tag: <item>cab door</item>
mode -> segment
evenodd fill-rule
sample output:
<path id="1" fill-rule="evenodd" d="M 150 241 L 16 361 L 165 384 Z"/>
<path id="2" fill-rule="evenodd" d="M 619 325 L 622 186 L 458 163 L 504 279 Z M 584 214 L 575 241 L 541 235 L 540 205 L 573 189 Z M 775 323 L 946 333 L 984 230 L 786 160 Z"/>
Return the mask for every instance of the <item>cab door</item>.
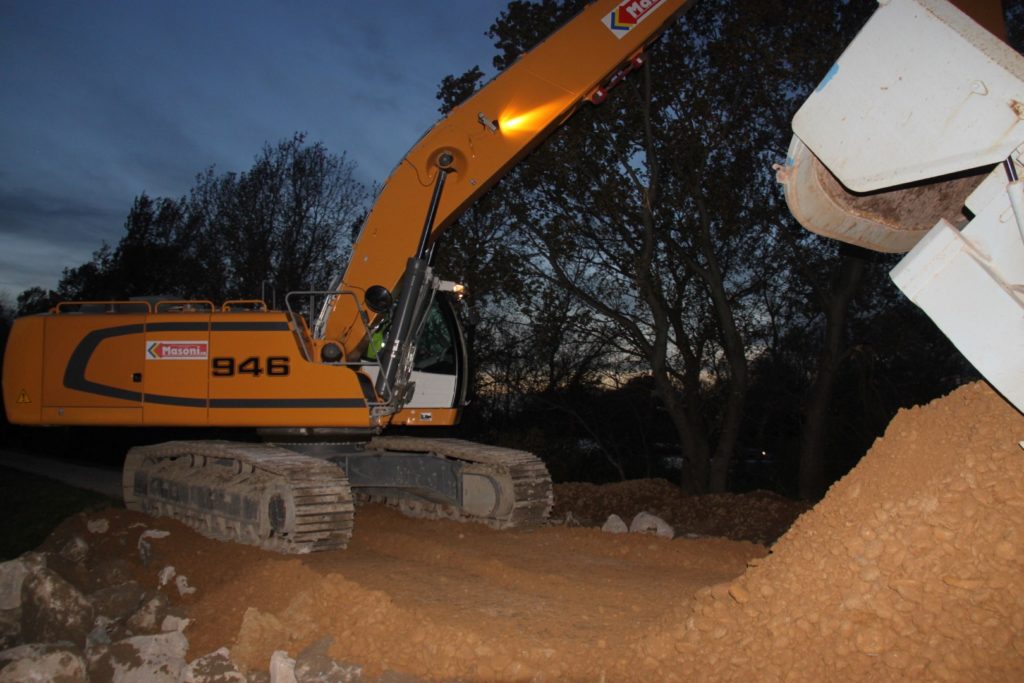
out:
<path id="1" fill-rule="evenodd" d="M 436 298 L 427 315 L 423 330 L 418 339 L 411 381 L 415 383 L 415 391 L 406 408 L 461 408 L 465 403 L 468 384 L 468 364 L 462 328 L 450 297 L 446 295 L 441 295 Z"/>

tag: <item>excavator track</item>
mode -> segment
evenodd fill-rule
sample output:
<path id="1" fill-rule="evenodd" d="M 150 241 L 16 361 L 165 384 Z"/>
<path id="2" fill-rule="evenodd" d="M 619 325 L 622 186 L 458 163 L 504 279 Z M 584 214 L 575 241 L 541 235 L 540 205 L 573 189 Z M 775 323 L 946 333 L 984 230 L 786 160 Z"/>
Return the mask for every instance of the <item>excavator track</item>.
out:
<path id="1" fill-rule="evenodd" d="M 179 441 L 134 448 L 128 452 L 123 475 L 124 498 L 127 508 L 153 515 L 174 518 L 210 538 L 243 543 L 280 553 L 297 554 L 345 548 L 352 533 L 354 509 L 351 491 L 344 470 L 329 462 L 270 445 L 216 441 Z"/>
<path id="2" fill-rule="evenodd" d="M 430 519 L 448 519 L 483 523 L 497 529 L 538 527 L 546 523 L 553 504 L 553 490 L 550 475 L 543 461 L 529 452 L 481 444 L 462 440 L 441 438 L 436 439 L 398 436 L 380 436 L 372 439 L 367 447 L 369 451 L 404 453 L 426 453 L 467 463 L 467 472 L 490 481 L 498 492 L 493 511 L 482 514 L 452 506 L 399 495 L 383 495 L 358 491 L 361 500 L 386 504 L 395 507 L 408 516 Z"/>

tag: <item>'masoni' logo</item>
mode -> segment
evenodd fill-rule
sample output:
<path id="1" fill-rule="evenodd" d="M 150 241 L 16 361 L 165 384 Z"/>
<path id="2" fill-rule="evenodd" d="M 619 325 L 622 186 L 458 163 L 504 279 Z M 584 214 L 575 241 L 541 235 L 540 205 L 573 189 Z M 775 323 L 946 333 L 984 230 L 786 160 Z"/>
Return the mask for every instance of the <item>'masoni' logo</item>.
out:
<path id="1" fill-rule="evenodd" d="M 651 14 L 651 13 L 666 0 L 626 0 L 604 18 L 604 22 L 617 38 L 621 38 Z"/>
<path id="2" fill-rule="evenodd" d="M 206 360 L 208 356 L 208 341 L 153 341 L 146 344 L 146 360 Z"/>

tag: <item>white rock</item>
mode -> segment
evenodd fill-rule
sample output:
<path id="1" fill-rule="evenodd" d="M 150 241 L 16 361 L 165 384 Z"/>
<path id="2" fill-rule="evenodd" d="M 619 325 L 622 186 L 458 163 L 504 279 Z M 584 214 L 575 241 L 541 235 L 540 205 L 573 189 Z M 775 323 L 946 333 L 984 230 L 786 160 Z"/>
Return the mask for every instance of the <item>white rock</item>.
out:
<path id="1" fill-rule="evenodd" d="M 23 645 L 0 652 L 0 683 L 42 683 L 52 681 L 66 681 L 71 682 L 88 680 L 86 663 L 79 650 L 69 644 L 30 644 Z"/>
<path id="2" fill-rule="evenodd" d="M 24 643 L 21 637 L 21 609 L 0 610 L 0 650 Z"/>
<path id="3" fill-rule="evenodd" d="M 328 651 L 333 640 L 332 636 L 327 636 L 308 647 L 296 656 L 295 675 L 298 683 L 357 683 L 362 680 L 362 667 L 334 660 L 329 655 Z"/>
<path id="4" fill-rule="evenodd" d="M 178 575 L 174 581 L 181 596 L 187 595 L 195 593 L 197 589 L 195 587 L 189 586 L 187 577 L 184 575 Z"/>
<path id="5" fill-rule="evenodd" d="M 615 514 L 611 514 L 602 527 L 602 531 L 609 533 L 619 534 L 626 533 L 630 530 L 629 529 L 622 518 Z"/>
<path id="6" fill-rule="evenodd" d="M 174 631 L 183 632 L 191 622 L 191 619 L 179 617 L 174 615 L 167 615 L 163 620 L 161 627 L 161 632 L 169 632 Z"/>
<path id="7" fill-rule="evenodd" d="M 15 559 L 0 563 L 0 610 L 16 609 L 20 607 L 22 586 L 26 576 L 34 570 L 45 568 L 47 563 L 45 554 L 36 552 L 28 552 Z"/>
<path id="8" fill-rule="evenodd" d="M 185 658 L 189 643 L 183 634 L 176 632 L 155 635 L 131 637 L 112 644 L 98 664 L 100 670 L 112 672 L 111 680 L 121 683 L 179 683 L 187 666 Z"/>
<path id="9" fill-rule="evenodd" d="M 673 527 L 659 517 L 646 512 L 640 512 L 634 518 L 629 528 L 630 533 L 652 533 L 660 537 L 670 539 L 674 538 L 675 534 Z"/>
<path id="10" fill-rule="evenodd" d="M 270 662 L 269 670 L 271 683 L 297 683 L 295 672 L 295 660 L 289 657 L 286 651 L 277 650 L 273 653 Z"/>
<path id="11" fill-rule="evenodd" d="M 109 532 L 109 521 L 104 518 L 93 520 L 89 520 L 87 523 L 87 527 L 88 531 L 94 534 L 103 534 Z"/>
<path id="12" fill-rule="evenodd" d="M 167 614 L 169 602 L 167 596 L 162 593 L 156 593 L 136 610 L 128 619 L 126 623 L 129 630 L 135 634 L 152 634 L 158 632 Z"/>
<path id="13" fill-rule="evenodd" d="M 170 535 L 170 532 L 161 530 L 154 530 L 150 529 L 143 532 L 140 536 L 137 542 L 137 548 L 142 562 L 144 566 L 148 566 L 151 554 L 151 545 L 148 539 L 158 538 L 164 538 Z"/>
<path id="14" fill-rule="evenodd" d="M 164 586 L 175 577 L 176 571 L 175 566 L 167 565 L 159 572 L 158 577 L 159 584 L 162 588 Z"/>
<path id="15" fill-rule="evenodd" d="M 22 628 L 25 642 L 44 643 L 67 641 L 82 645 L 93 627 L 95 612 L 91 601 L 74 586 L 49 568 L 32 568 L 25 578 L 22 587 Z"/>
<path id="16" fill-rule="evenodd" d="M 110 634 L 110 630 L 114 623 L 112 620 L 104 616 L 100 616 L 95 618 L 94 627 L 86 639 L 86 649 L 95 648 L 96 646 L 107 645 L 111 644 Z"/>
<path id="17" fill-rule="evenodd" d="M 0 563 L 0 610 L 17 609 L 21 604 L 22 583 L 29 572 L 28 564 L 20 558 Z"/>
<path id="18" fill-rule="evenodd" d="M 183 673 L 182 678 L 182 683 L 246 683 L 246 676 L 240 672 L 230 659 L 230 651 L 225 646 L 214 652 L 199 658 L 190 663 Z"/>
<path id="19" fill-rule="evenodd" d="M 85 561 L 89 553 L 89 545 L 82 537 L 75 535 L 66 542 L 59 552 L 59 555 L 66 560 L 75 564 L 79 564 Z"/>

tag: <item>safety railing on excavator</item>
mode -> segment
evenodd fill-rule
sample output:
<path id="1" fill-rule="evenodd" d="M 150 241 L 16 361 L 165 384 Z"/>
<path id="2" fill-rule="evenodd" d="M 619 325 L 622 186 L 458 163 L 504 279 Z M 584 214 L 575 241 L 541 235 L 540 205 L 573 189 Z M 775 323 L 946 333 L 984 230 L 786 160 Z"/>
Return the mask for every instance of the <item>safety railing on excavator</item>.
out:
<path id="1" fill-rule="evenodd" d="M 149 314 L 204 313 L 211 314 L 215 312 L 231 313 L 254 312 L 268 312 L 268 306 L 264 301 L 256 299 L 227 300 L 218 308 L 212 301 L 206 300 L 150 299 L 131 299 L 129 300 L 85 301 L 63 301 L 56 304 L 50 311 L 55 314 Z"/>
<path id="2" fill-rule="evenodd" d="M 111 301 L 63 301 L 58 303 L 51 309 L 51 313 L 58 314 L 147 314 L 153 311 L 148 301 L 130 300 L 113 300 Z"/>

